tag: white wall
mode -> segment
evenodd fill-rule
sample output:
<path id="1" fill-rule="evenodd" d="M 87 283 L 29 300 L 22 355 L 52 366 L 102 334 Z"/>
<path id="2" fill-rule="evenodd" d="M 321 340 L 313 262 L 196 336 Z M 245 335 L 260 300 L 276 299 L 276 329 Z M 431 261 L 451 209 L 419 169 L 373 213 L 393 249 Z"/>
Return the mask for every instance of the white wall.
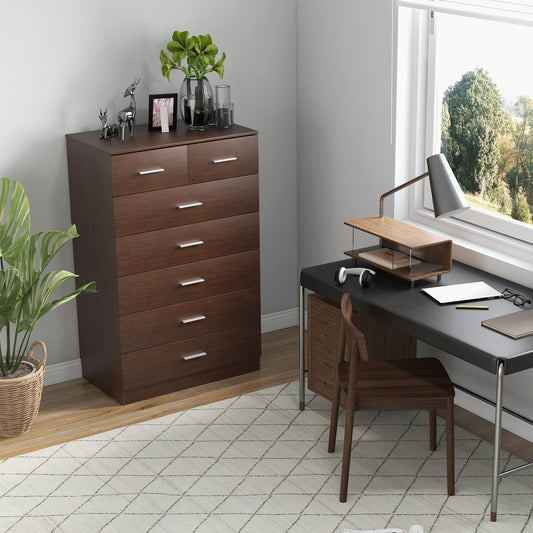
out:
<path id="1" fill-rule="evenodd" d="M 263 316 L 296 307 L 297 238 L 296 201 L 296 63 L 296 0 L 205 0 L 198 2 L 179 0 L 159 0 L 153 3 L 142 0 L 94 0 L 87 2 L 68 0 L 19 0 L 15 2 L 3 2 L 0 17 L 0 64 L 2 72 L 0 91 L 2 126 L 0 133 L 0 175 L 18 179 L 25 187 L 30 200 L 33 230 L 66 228 L 70 221 L 65 133 L 99 129 L 98 108 L 108 108 L 109 117 L 115 122 L 117 112 L 130 102 L 123 98 L 124 89 L 138 76 L 142 80 L 136 92 L 139 124 L 147 122 L 148 94 L 177 91 L 182 78 L 180 72 L 173 72 L 171 86 L 160 74 L 159 52 L 169 41 L 174 30 L 188 30 L 193 34 L 210 33 L 218 47 L 227 53 L 225 82 L 231 84 L 236 122 L 259 130 L 262 306 Z M 79 360 L 75 303 L 69 303 L 42 319 L 35 336 L 46 341 L 50 364 Z M 56 268 L 73 269 L 72 249 L 70 245 L 55 264 Z"/>
<path id="2" fill-rule="evenodd" d="M 394 186 L 394 150 L 391 131 L 392 15 L 390 0 L 299 0 L 297 13 L 298 35 L 298 219 L 299 225 L 298 246 L 300 267 L 344 258 L 343 252 L 351 247 L 352 233 L 343 221 L 378 214 L 380 194 Z M 356 235 L 358 247 L 365 245 L 365 234 Z"/>

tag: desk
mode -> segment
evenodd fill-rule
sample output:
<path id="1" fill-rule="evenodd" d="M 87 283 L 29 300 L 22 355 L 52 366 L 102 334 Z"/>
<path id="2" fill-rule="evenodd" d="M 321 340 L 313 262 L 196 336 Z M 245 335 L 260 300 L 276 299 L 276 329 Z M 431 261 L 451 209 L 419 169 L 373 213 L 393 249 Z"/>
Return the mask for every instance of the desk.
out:
<path id="1" fill-rule="evenodd" d="M 499 472 L 503 388 L 504 376 L 510 374 L 533 368 L 533 335 L 516 340 L 482 326 L 480 321 L 521 310 L 511 302 L 501 299 L 491 300 L 489 311 L 457 310 L 454 304 L 440 305 L 420 290 L 425 287 L 480 281 L 484 281 L 498 291 L 511 287 L 533 299 L 533 290 L 457 262 L 453 263 L 452 271 L 444 275 L 440 281 L 430 278 L 420 281 L 412 288 L 409 283 L 379 271 L 373 284 L 367 290 L 360 287 L 356 276 L 349 276 L 345 285 L 337 285 L 334 280 L 334 272 L 341 266 L 350 267 L 355 265 L 352 259 L 302 269 L 300 279 L 300 306 L 299 310 L 300 338 L 300 410 L 305 408 L 305 371 L 304 336 L 305 290 L 313 291 L 339 306 L 343 292 L 350 292 L 354 310 L 381 320 L 397 330 L 408 334 L 424 342 L 495 375 L 496 400 L 495 405 L 495 423 L 491 505 L 491 521 L 496 521 L 499 478 L 511 472 Z"/>

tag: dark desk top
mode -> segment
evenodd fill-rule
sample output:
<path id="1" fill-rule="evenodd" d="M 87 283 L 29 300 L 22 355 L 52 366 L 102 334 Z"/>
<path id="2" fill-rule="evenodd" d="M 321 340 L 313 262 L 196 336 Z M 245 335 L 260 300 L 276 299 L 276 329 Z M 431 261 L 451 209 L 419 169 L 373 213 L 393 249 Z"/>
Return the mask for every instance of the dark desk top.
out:
<path id="1" fill-rule="evenodd" d="M 378 270 L 374 281 L 366 290 L 359 286 L 357 276 L 349 276 L 344 285 L 337 285 L 334 280 L 334 273 L 339 266 L 354 267 L 354 259 L 350 259 L 302 269 L 300 282 L 303 287 L 317 293 L 339 305 L 343 292 L 350 292 L 354 309 L 387 322 L 389 326 L 403 332 L 487 371 L 496 374 L 498 361 L 504 361 L 504 374 L 514 373 L 533 367 L 533 335 L 516 340 L 481 325 L 481 321 L 513 312 L 520 312 L 521 308 L 502 298 L 476 301 L 475 304 L 489 305 L 489 310 L 457 310 L 454 304 L 441 305 L 420 290 L 424 288 L 478 281 L 484 281 L 499 292 L 508 286 L 533 300 L 533 290 L 454 261 L 452 271 L 443 275 L 440 282 L 434 277 L 418 281 L 413 288 L 408 282 Z M 366 266 L 358 262 L 357 266 Z"/>

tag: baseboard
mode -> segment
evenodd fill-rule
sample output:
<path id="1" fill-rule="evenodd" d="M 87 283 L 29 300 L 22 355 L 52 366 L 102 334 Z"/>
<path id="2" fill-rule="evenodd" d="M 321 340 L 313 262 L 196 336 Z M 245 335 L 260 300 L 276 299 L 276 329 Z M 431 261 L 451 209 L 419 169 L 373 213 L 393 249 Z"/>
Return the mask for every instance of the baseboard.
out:
<path id="1" fill-rule="evenodd" d="M 75 379 L 81 378 L 82 376 L 81 360 L 79 358 L 65 362 L 46 365 L 46 367 L 43 378 L 44 386 L 51 385 Z"/>
<path id="2" fill-rule="evenodd" d="M 261 332 L 265 333 L 298 325 L 299 313 L 299 309 L 297 308 L 290 309 L 266 315 L 262 315 L 261 320 Z"/>
<path id="3" fill-rule="evenodd" d="M 495 413 L 493 406 L 465 392 L 456 389 L 455 404 L 484 419 L 494 424 Z M 533 426 L 525 421 L 503 411 L 502 418 L 502 427 L 516 435 L 533 443 Z"/>

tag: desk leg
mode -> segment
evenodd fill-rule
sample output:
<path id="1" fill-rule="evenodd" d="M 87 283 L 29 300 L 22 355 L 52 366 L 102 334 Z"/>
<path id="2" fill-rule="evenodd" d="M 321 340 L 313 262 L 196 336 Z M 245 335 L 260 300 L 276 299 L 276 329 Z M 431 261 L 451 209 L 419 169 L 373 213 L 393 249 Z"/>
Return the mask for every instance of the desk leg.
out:
<path id="1" fill-rule="evenodd" d="M 494 454 L 492 480 L 491 510 L 490 519 L 492 522 L 496 521 L 497 515 L 498 486 L 499 482 L 499 466 L 500 460 L 501 438 L 502 408 L 503 386 L 504 366 L 502 361 L 499 361 L 497 369 L 497 381 L 496 396 L 495 417 L 494 440 Z"/>
<path id="2" fill-rule="evenodd" d="M 305 335 L 305 325 L 304 321 L 305 311 L 305 288 L 300 284 L 299 295 L 299 392 L 300 410 L 305 410 Z"/>

